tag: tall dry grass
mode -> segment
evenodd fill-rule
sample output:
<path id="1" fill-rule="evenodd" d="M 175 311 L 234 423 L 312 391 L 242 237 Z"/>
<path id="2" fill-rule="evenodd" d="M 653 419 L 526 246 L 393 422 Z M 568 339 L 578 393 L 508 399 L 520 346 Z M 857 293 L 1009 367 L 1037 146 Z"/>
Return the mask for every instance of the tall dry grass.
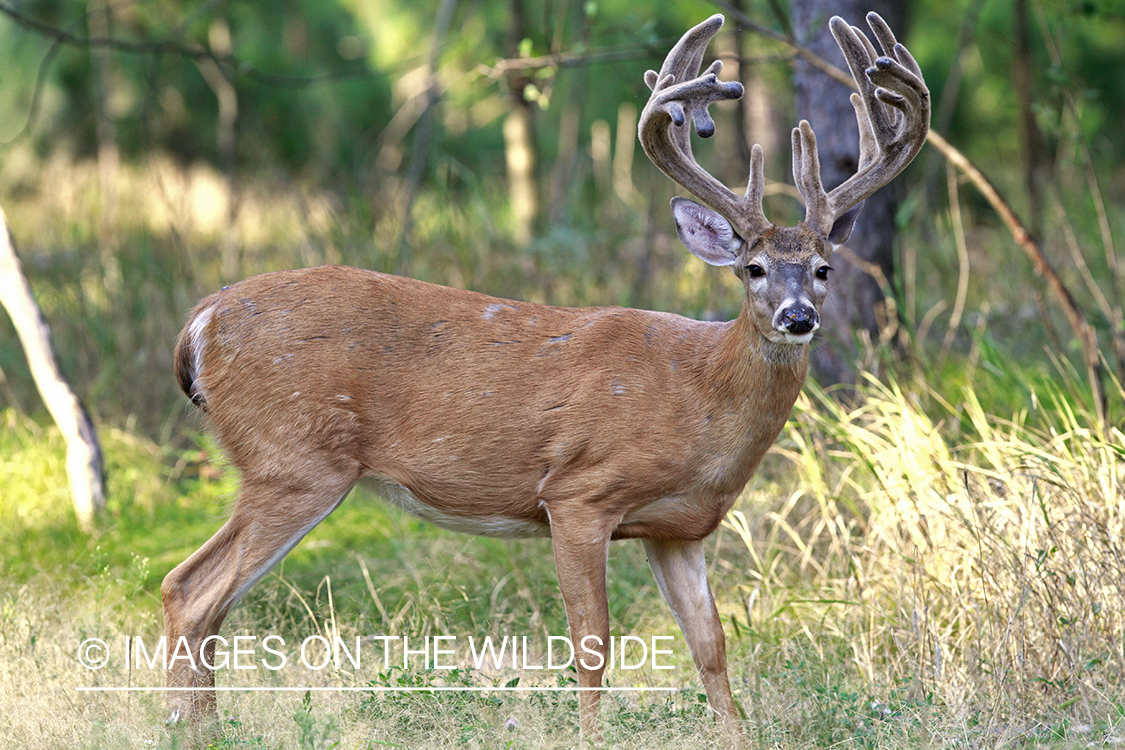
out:
<path id="1" fill-rule="evenodd" d="M 779 505 L 752 520 L 747 507 L 732 514 L 725 524 L 745 541 L 755 563 L 748 592 L 751 629 L 768 638 L 805 640 L 822 654 L 835 650 L 874 693 L 897 684 L 914 704 L 936 707 L 940 721 L 913 718 L 925 730 L 952 735 L 971 724 L 991 742 L 1035 735 L 1057 723 L 1100 728 L 1106 741 L 1122 742 L 1125 692 L 1125 435 L 1116 427 L 1102 431 L 1058 393 L 1031 396 L 1032 409 L 1005 419 L 987 413 L 969 387 L 953 402 L 933 391 L 913 392 L 869 378 L 850 406 L 813 389 L 799 401 L 778 450 L 795 470 L 794 488 Z"/>

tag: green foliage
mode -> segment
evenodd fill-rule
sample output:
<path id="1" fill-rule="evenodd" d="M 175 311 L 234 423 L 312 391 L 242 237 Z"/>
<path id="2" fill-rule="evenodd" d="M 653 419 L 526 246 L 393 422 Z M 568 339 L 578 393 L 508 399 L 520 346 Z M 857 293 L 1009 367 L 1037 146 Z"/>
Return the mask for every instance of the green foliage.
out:
<path id="1" fill-rule="evenodd" d="M 61 1 L 30 3 L 16 10 L 39 22 L 64 29 L 80 38 L 106 38 L 87 16 L 110 10 L 109 38 L 121 41 L 100 64 L 85 44 L 62 44 L 54 65 L 44 68 L 45 83 L 60 95 L 45 97 L 34 132 L 41 153 L 62 148 L 79 158 L 94 155 L 99 145 L 97 114 L 101 106 L 108 106 L 117 132 L 116 142 L 126 157 L 137 160 L 154 149 L 171 153 L 184 160 L 222 160 L 216 149 L 217 99 L 201 72 L 195 51 L 211 49 L 219 59 L 233 53 L 235 83 L 243 88 L 239 113 L 240 129 L 248 136 L 239 160 L 253 172 L 279 163 L 292 170 L 322 169 L 320 176 L 335 179 L 350 176 L 350 165 L 361 157 L 365 133 L 384 126 L 389 118 L 390 83 L 386 73 L 372 66 L 365 48 L 370 42 L 352 14 L 337 3 L 291 2 L 282 9 L 260 4 L 236 4 L 217 12 L 206 3 L 87 4 Z M 33 50 L 47 55 L 47 42 L 24 33 L 16 37 L 21 43 L 21 68 L 34 80 Z M 5 84 L 20 91 L 10 112 L 23 114 L 32 108 L 28 83 L 16 77 Z M 97 65 L 107 65 L 111 97 L 104 105 L 98 101 L 106 84 Z M 301 80 L 334 73 L 323 85 L 310 87 Z"/>

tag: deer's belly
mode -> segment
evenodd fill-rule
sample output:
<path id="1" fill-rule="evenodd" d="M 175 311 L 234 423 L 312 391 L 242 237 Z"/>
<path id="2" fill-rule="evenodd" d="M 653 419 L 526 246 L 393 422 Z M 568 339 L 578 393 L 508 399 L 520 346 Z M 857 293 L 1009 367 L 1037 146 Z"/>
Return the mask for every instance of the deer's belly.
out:
<path id="1" fill-rule="evenodd" d="M 547 524 L 512 518 L 497 514 L 486 515 L 456 514 L 432 507 L 423 502 L 406 487 L 391 481 L 380 480 L 376 482 L 376 489 L 386 501 L 415 517 L 432 523 L 440 527 L 458 532 L 491 537 L 550 537 L 550 530 Z"/>

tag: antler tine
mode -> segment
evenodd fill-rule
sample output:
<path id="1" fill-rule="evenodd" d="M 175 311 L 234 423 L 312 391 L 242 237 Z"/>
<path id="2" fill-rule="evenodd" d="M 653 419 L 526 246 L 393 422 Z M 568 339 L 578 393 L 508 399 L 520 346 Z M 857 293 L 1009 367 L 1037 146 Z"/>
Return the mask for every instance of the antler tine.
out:
<path id="1" fill-rule="evenodd" d="M 815 134 L 807 120 L 802 120 L 792 132 L 792 160 L 795 185 L 806 208 L 806 223 L 809 223 L 809 217 L 822 215 L 828 210 L 827 195 L 824 191 L 820 175 L 818 154 Z"/>
<path id="2" fill-rule="evenodd" d="M 707 45 L 724 23 L 723 15 L 716 14 L 687 32 L 668 54 L 659 73 L 647 70 L 645 80 L 652 93 L 639 119 L 638 134 L 642 146 L 652 162 L 666 174 L 700 200 L 726 217 L 743 237 L 758 236 L 770 226 L 763 213 L 761 204 L 764 180 L 760 147 L 756 158 L 752 152 L 750 178 L 745 196 L 740 197 L 699 166 L 692 153 L 687 118 L 691 119 L 699 136 L 705 138 L 713 135 L 715 127 L 707 108 L 713 102 L 739 98 L 744 94 L 741 83 L 718 81 L 723 64 L 717 59 L 702 75 L 698 73 Z"/>
<path id="3" fill-rule="evenodd" d="M 916 61 L 906 47 L 898 43 L 896 38 L 889 26 L 881 16 L 874 12 L 869 12 L 866 17 L 868 23 L 883 49 L 886 56 L 893 56 L 917 77 L 922 78 L 921 70 Z"/>
<path id="4" fill-rule="evenodd" d="M 851 95 L 860 131 L 859 167 L 857 173 L 826 195 L 820 182 L 815 137 L 805 122 L 794 134 L 794 144 L 801 144 L 800 167 L 796 146 L 794 153 L 795 176 L 806 207 L 805 223 L 828 235 L 835 222 L 892 179 L 910 163 L 924 144 L 928 130 L 930 114 L 929 93 L 916 60 L 903 45 L 899 44 L 886 22 L 877 13 L 868 13 L 867 21 L 884 54 L 880 57 L 871 42 L 861 30 L 834 16 L 830 21 L 830 28 L 846 60 L 860 93 Z"/>
<path id="5" fill-rule="evenodd" d="M 853 92 L 849 98 L 855 112 L 859 129 L 859 160 L 856 171 L 863 170 L 875 157 L 878 147 L 870 119 L 864 116 L 865 112 L 863 101 L 859 94 Z"/>
<path id="6" fill-rule="evenodd" d="M 763 231 L 771 225 L 765 218 L 762 208 L 762 203 L 765 191 L 764 170 L 764 153 L 760 144 L 755 143 L 751 149 L 750 170 L 746 192 L 742 202 L 747 206 L 756 207 L 762 227 L 759 231 Z"/>

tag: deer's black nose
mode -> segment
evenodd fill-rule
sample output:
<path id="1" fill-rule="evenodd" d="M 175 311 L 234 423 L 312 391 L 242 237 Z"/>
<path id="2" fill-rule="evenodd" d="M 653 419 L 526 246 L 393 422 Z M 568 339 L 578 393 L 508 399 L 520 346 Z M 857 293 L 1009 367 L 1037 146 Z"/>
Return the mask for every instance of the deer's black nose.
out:
<path id="1" fill-rule="evenodd" d="M 800 336 L 815 330 L 819 326 L 818 315 L 815 309 L 802 305 L 795 305 L 782 311 L 780 324 L 787 333 Z"/>

